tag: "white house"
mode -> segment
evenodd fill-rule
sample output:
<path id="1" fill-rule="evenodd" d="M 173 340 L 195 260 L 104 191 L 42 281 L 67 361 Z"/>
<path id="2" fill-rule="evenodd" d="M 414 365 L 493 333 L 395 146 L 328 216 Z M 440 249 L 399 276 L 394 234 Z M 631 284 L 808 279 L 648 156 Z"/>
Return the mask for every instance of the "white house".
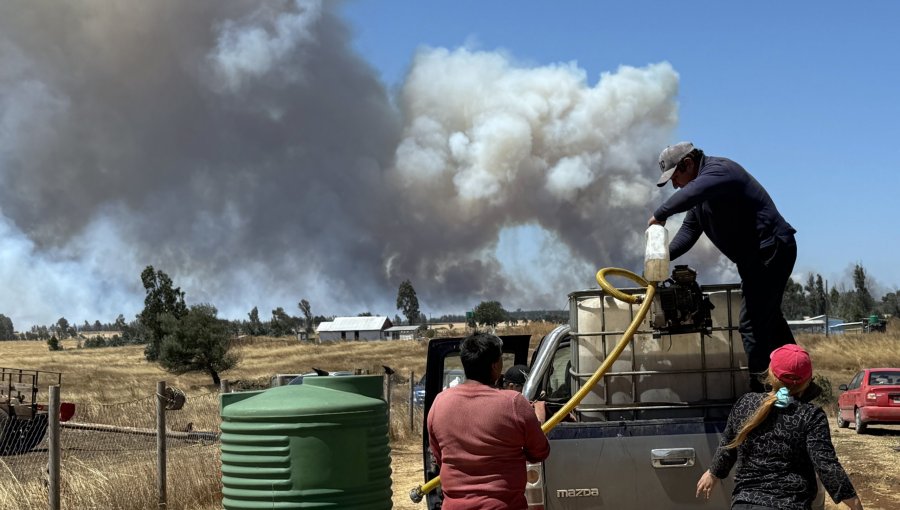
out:
<path id="1" fill-rule="evenodd" d="M 392 326 L 391 321 L 386 317 L 381 317 L 372 316 L 368 317 L 337 317 L 333 321 L 320 323 L 317 329 L 320 341 L 351 340 L 380 340 L 385 339 L 384 331 Z"/>

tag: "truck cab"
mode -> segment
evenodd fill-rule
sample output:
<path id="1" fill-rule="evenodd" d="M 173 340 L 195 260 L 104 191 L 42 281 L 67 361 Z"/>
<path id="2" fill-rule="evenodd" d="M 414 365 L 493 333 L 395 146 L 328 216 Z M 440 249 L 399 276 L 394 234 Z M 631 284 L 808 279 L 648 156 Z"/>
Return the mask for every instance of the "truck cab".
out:
<path id="1" fill-rule="evenodd" d="M 664 508 L 678 510 L 705 504 L 706 508 L 729 508 L 733 481 L 727 478 L 710 501 L 695 499 L 696 482 L 711 462 L 733 402 L 749 389 L 746 357 L 737 328 L 741 297 L 738 284 L 698 286 L 709 312 L 706 320 L 676 325 L 663 320 L 659 306 L 642 321 L 635 336 L 610 369 L 567 418 L 548 432 L 552 452 L 544 463 L 530 465 L 526 495 L 531 509 L 554 510 Z M 599 289 L 574 292 L 569 295 L 570 324 L 559 327 L 543 338 L 530 357 L 529 375 L 522 393 L 532 402 L 542 401 L 549 417 L 570 400 L 606 358 L 633 319 L 638 306 L 621 301 Z M 436 394 L 443 390 L 446 371 L 460 368 L 458 353 L 462 338 L 432 339 L 428 349 L 425 416 Z M 529 344 L 528 336 L 500 336 L 504 343 L 504 366 L 526 362 Z M 428 448 L 427 431 L 423 425 L 423 454 L 426 482 L 438 474 Z M 427 494 L 428 510 L 440 509 L 440 489 Z M 641 294 L 645 289 L 623 289 L 628 294 Z"/>

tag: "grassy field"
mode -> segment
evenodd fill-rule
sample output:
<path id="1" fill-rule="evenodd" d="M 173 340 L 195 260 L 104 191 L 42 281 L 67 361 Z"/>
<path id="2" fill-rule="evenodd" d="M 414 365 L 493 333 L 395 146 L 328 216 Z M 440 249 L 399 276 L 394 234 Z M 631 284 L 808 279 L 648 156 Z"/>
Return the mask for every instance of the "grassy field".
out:
<path id="1" fill-rule="evenodd" d="M 77 349 L 74 340 L 63 341 L 64 351 L 50 352 L 43 342 L 0 342 L 0 366 L 63 372 L 62 399 L 79 405 L 75 420 L 83 420 L 86 412 L 99 422 L 117 415 L 141 415 L 144 422 L 153 423 L 153 395 L 159 379 L 186 392 L 189 404 L 169 428 L 214 429 L 217 425 L 216 389 L 208 376 L 197 374 L 174 376 L 143 360 L 143 347 Z M 222 376 L 243 387 L 264 386 L 273 374 L 307 372 L 314 367 L 329 370 L 359 370 L 379 374 L 385 364 L 395 369 L 397 386 L 392 425 L 392 456 L 394 509 L 424 509 L 409 502 L 407 491 L 422 482 L 420 437 L 409 429 L 404 398 L 410 372 L 420 375 L 424 370 L 426 343 L 415 341 L 358 342 L 312 345 L 284 339 L 254 338 L 240 340 L 241 365 Z M 129 455 L 105 458 L 99 465 L 79 457 L 64 461 L 63 508 L 91 508 L 139 510 L 156 508 L 154 463 L 152 446 L 133 447 Z M 852 429 L 836 429 L 831 429 L 838 453 L 869 509 L 900 508 L 900 496 L 896 495 L 900 478 L 900 454 L 895 449 L 900 443 L 900 427 L 872 427 L 869 435 L 856 435 Z M 827 377 L 837 394 L 837 385 L 848 382 L 859 368 L 867 366 L 900 366 L 900 324 L 893 322 L 886 334 L 799 337 L 798 342 L 810 350 L 817 373 Z M 221 508 L 217 466 L 218 446 L 200 444 L 169 450 L 169 508 L 207 510 Z M 22 484 L 10 484 L 8 475 L 0 486 L 0 508 L 46 509 L 46 493 L 40 480 Z M 553 325 L 533 324 L 509 332 L 532 334 L 532 347 Z M 123 406 L 136 406 L 137 411 L 122 412 Z M 0 477 L 5 465 L 0 462 Z"/>

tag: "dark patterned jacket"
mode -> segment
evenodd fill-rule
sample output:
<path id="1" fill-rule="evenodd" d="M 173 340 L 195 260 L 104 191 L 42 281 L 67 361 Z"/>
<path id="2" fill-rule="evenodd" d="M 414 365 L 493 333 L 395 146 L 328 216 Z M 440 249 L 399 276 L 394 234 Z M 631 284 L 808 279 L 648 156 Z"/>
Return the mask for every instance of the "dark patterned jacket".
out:
<path id="1" fill-rule="evenodd" d="M 838 502 L 855 496 L 856 492 L 849 478 L 837 459 L 831 440 L 828 421 L 823 409 L 809 403 L 795 402 L 784 408 L 773 407 L 768 417 L 750 433 L 740 447 L 729 449 L 723 447 L 734 439 L 744 423 L 752 416 L 766 395 L 765 393 L 748 393 L 740 398 L 731 411 L 723 437 L 709 470 L 716 478 L 725 478 L 737 461 L 732 504 L 741 503 L 755 504 L 781 509 L 809 509 L 817 491 L 816 472 L 833 501 Z"/>

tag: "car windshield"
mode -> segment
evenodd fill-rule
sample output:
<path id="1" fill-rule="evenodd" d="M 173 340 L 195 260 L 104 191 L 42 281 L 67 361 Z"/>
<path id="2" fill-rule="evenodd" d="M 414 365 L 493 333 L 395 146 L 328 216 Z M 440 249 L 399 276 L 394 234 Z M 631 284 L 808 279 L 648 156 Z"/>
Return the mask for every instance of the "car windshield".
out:
<path id="1" fill-rule="evenodd" d="M 869 374 L 869 385 L 900 385 L 900 370 L 896 371 L 874 371 Z"/>

